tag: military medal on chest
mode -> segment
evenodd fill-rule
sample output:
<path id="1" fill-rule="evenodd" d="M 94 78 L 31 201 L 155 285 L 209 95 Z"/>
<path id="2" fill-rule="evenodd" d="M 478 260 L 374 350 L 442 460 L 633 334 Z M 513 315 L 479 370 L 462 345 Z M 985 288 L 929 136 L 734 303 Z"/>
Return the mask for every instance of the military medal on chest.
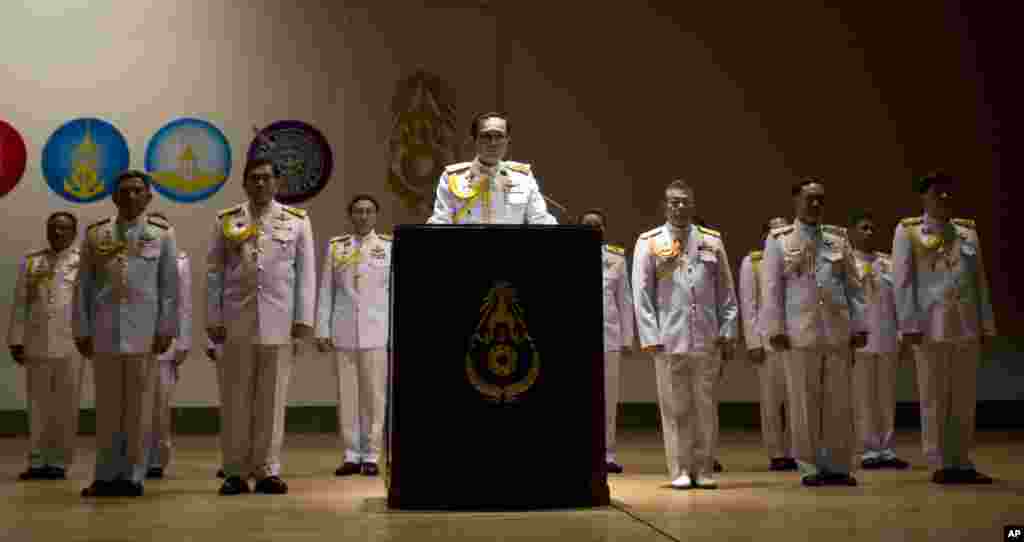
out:
<path id="1" fill-rule="evenodd" d="M 335 267 L 343 269 L 346 267 L 351 267 L 353 280 L 353 290 L 357 292 L 359 291 L 362 275 L 359 268 L 359 264 L 362 263 L 362 254 L 361 247 L 356 247 L 350 252 L 345 252 L 351 245 L 351 241 L 346 241 L 343 245 L 340 243 L 335 243 L 333 251 L 334 263 Z"/>
<path id="2" fill-rule="evenodd" d="M 916 240 L 919 247 L 919 251 L 926 260 L 930 260 L 932 272 L 937 271 L 940 265 L 947 271 L 953 269 L 958 261 L 953 247 L 957 239 L 954 231 L 949 231 L 948 227 L 938 232 L 930 231 L 927 225 L 922 225 Z"/>
<path id="3" fill-rule="evenodd" d="M 678 239 L 672 240 L 668 237 L 661 237 L 660 241 L 658 237 L 651 237 L 649 243 L 650 252 L 660 259 L 656 268 L 656 275 L 657 281 L 669 277 L 680 264 L 683 258 L 681 244 Z"/>
<path id="4" fill-rule="evenodd" d="M 29 258 L 27 272 L 28 292 L 29 302 L 34 301 L 40 298 L 42 289 L 47 289 L 48 293 L 48 300 L 51 305 L 54 301 L 53 285 L 54 271 L 53 267 L 44 254 L 33 258 Z"/>

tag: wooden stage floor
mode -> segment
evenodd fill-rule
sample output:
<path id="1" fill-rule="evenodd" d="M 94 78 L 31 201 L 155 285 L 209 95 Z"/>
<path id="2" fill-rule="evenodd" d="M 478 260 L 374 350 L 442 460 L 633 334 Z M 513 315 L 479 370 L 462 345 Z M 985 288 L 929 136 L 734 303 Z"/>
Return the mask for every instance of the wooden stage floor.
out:
<path id="1" fill-rule="evenodd" d="M 923 463 L 918 433 L 899 434 L 897 452 L 913 464 L 912 470 L 858 472 L 858 488 L 802 488 L 797 473 L 770 473 L 756 432 L 724 432 L 719 455 L 728 472 L 719 475 L 720 490 L 669 490 L 660 435 L 654 430 L 622 432 L 619 458 L 627 473 L 610 477 L 613 506 L 599 509 L 526 512 L 405 512 L 386 509 L 383 479 L 358 476 L 339 479 L 332 475 L 339 462 L 335 435 L 293 434 L 286 437 L 283 474 L 291 489 L 287 496 L 247 495 L 221 497 L 216 494 L 220 481 L 214 478 L 220 458 L 216 436 L 180 436 L 177 443 L 177 454 L 165 480 L 147 482 L 145 497 L 83 500 L 78 491 L 92 480 L 93 437 L 79 437 L 79 459 L 67 481 L 15 481 L 24 466 L 25 438 L 0 438 L 0 542 L 56 541 L 186 541 L 201 542 L 323 540 L 419 541 L 448 540 L 668 541 L 672 540 L 851 541 L 1001 540 L 1003 525 L 1024 523 L 1024 432 L 980 432 L 975 461 L 982 471 L 998 479 L 992 486 L 936 486 Z M 438 466 L 457 476 L 458 457 L 453 455 L 451 464 Z M 538 468 L 546 468 L 540 444 L 536 459 Z M 496 472 L 492 483 L 502 484 L 501 475 Z"/>

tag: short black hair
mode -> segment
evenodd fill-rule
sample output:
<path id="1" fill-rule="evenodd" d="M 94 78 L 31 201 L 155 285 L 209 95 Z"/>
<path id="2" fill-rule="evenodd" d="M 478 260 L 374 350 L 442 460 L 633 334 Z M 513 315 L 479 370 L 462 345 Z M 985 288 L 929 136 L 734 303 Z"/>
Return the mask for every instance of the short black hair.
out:
<path id="1" fill-rule="evenodd" d="M 594 215 L 599 216 L 603 225 L 607 226 L 606 216 L 602 209 L 596 208 L 591 208 L 584 211 L 578 216 L 577 223 L 582 224 L 584 218 L 588 215 Z"/>
<path id="2" fill-rule="evenodd" d="M 127 169 L 118 174 L 113 183 L 112 191 L 115 192 L 119 189 L 121 182 L 127 179 L 136 178 L 142 180 L 148 192 L 151 191 L 152 178 L 146 173 L 142 171 L 133 169 Z"/>
<path id="3" fill-rule="evenodd" d="M 796 183 L 792 186 L 792 195 L 796 196 L 800 194 L 805 186 L 812 184 L 818 184 L 823 186 L 825 185 L 824 181 L 821 177 L 817 176 L 807 176 L 802 178 Z"/>
<path id="4" fill-rule="evenodd" d="M 78 221 L 76 217 L 72 213 L 65 211 L 58 211 L 50 214 L 46 221 L 46 224 L 49 225 L 55 218 L 63 216 L 71 220 L 75 231 L 77 232 L 78 228 Z"/>
<path id="5" fill-rule="evenodd" d="M 247 178 L 250 172 L 255 169 L 266 166 L 271 166 L 274 177 L 280 177 L 280 170 L 274 161 L 267 158 L 254 158 L 246 162 L 243 173 L 243 181 Z"/>
<path id="6" fill-rule="evenodd" d="M 915 179 L 914 186 L 915 191 L 923 195 L 932 185 L 939 184 L 952 185 L 955 181 L 952 175 L 942 170 L 935 170 L 925 174 Z"/>
<path id="7" fill-rule="evenodd" d="M 479 132 L 479 125 L 481 121 L 490 118 L 500 118 L 505 121 L 506 129 L 506 135 L 511 136 L 511 124 L 507 113 L 501 112 L 488 112 L 477 115 L 472 121 L 470 128 L 470 134 L 471 138 L 475 139 Z"/>
<path id="8" fill-rule="evenodd" d="M 354 196 L 350 201 L 348 208 L 348 212 L 350 216 L 352 215 L 354 206 L 357 202 L 362 201 L 370 201 L 374 204 L 375 212 L 379 212 L 380 206 L 378 200 L 373 196 L 369 194 L 363 193 Z"/>
<path id="9" fill-rule="evenodd" d="M 867 219 L 874 220 L 875 217 L 873 211 L 866 209 L 856 209 L 852 211 L 849 217 L 849 226 L 855 226 L 863 220 Z"/>

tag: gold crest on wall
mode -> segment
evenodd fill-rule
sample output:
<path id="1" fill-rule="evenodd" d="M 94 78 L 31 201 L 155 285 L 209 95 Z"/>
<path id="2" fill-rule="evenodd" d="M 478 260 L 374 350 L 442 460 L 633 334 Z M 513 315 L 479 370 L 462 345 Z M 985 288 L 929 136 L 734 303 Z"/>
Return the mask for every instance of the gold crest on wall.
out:
<path id="1" fill-rule="evenodd" d="M 398 82 L 392 105 L 392 125 L 388 141 L 389 151 L 388 187 L 407 208 L 429 216 L 431 211 L 436 184 L 445 166 L 459 161 L 460 154 L 454 91 L 439 76 L 420 70 Z"/>

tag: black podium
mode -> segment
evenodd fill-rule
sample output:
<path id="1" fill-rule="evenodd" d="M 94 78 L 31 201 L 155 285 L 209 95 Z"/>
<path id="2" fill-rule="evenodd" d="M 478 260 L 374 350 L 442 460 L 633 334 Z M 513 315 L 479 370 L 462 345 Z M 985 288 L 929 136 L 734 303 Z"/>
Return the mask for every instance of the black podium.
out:
<path id="1" fill-rule="evenodd" d="M 388 404 L 384 449 L 388 507 L 402 509 L 514 509 L 603 506 L 610 503 L 605 464 L 602 287 L 600 233 L 585 226 L 414 226 L 396 227 L 392 254 Z"/>

